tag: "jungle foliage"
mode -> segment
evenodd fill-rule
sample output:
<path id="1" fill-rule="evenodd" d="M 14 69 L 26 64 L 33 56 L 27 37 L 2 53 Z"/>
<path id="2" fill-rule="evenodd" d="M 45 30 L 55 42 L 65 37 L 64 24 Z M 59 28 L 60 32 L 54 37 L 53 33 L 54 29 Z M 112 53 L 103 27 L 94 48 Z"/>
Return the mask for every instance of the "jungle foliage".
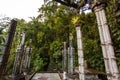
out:
<path id="1" fill-rule="evenodd" d="M 29 44 L 29 40 L 32 39 L 32 46 L 33 50 L 32 55 L 30 71 L 32 72 L 35 71 L 51 71 L 62 70 L 62 56 L 63 42 L 67 42 L 67 48 L 69 45 L 69 35 L 72 34 L 73 38 L 73 45 L 75 49 L 76 58 L 75 59 L 76 64 L 75 62 L 76 67 L 78 66 L 77 61 L 77 50 L 76 35 L 75 28 L 71 21 L 73 17 L 78 16 L 82 25 L 83 44 L 84 54 L 85 60 L 87 60 L 89 68 L 92 68 L 101 71 L 105 71 L 103 59 L 103 55 L 102 54 L 100 41 L 98 31 L 96 19 L 95 14 L 92 12 L 87 14 L 83 12 L 79 15 L 77 15 L 76 10 L 72 8 L 62 5 L 59 4 L 59 6 L 56 2 L 49 0 L 45 0 L 44 5 L 38 9 L 39 15 L 36 17 L 31 17 L 31 21 L 27 22 L 24 20 L 23 19 L 19 20 L 18 21 L 16 32 L 13 45 L 12 44 L 11 54 L 9 58 L 9 60 L 7 68 L 7 72 L 10 73 L 11 73 L 13 67 L 14 57 L 15 59 L 16 48 L 18 44 L 20 35 L 19 34 L 23 32 L 27 33 L 26 34 L 26 40 L 25 45 L 27 45 Z M 106 13 L 109 26 L 111 32 L 111 36 L 112 38 L 115 51 L 117 59 L 117 61 L 119 69 L 120 71 L 120 58 L 119 60 L 120 54 L 120 8 L 118 5 L 120 2 L 116 0 L 109 0 L 106 9 Z M 0 33 L 0 35 L 2 35 L 2 33 Z M 1 36 L 0 37 L 1 40 Z"/>

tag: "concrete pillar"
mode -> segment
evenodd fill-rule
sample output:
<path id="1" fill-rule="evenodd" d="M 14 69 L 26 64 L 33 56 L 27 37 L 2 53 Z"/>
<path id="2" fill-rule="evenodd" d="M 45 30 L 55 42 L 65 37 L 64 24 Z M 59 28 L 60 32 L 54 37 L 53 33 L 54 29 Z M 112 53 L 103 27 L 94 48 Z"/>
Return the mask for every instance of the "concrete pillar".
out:
<path id="1" fill-rule="evenodd" d="M 25 35 L 25 33 L 22 34 L 22 39 L 20 44 L 18 46 L 16 50 L 16 53 L 14 62 L 12 75 L 14 79 L 15 80 L 16 80 L 16 76 L 22 72 L 22 65 L 23 67 L 22 60 L 23 62 L 22 58 L 23 60 L 24 49 Z"/>
<path id="2" fill-rule="evenodd" d="M 63 80 L 67 80 L 67 51 L 66 46 L 66 42 L 64 42 L 64 46 L 63 55 Z"/>
<path id="3" fill-rule="evenodd" d="M 76 29 L 77 39 L 78 53 L 78 58 L 79 72 L 79 80 L 85 80 L 85 76 L 84 63 L 84 57 L 82 43 L 82 39 L 81 26 L 77 26 Z"/>
<path id="4" fill-rule="evenodd" d="M 3 54 L 1 63 L 0 68 L 0 80 L 2 80 L 3 74 L 5 74 L 5 72 L 7 65 L 8 60 L 10 53 L 10 51 L 14 37 L 15 32 L 17 24 L 17 22 L 14 18 L 13 20 L 12 18 L 10 26 L 7 37 L 3 50 L 3 53 L 1 54 Z"/>
<path id="5" fill-rule="evenodd" d="M 103 54 L 104 58 L 105 66 L 108 80 L 119 80 L 119 73 L 116 61 L 114 49 L 112 45 L 112 42 L 109 29 L 107 22 L 104 8 L 106 7 L 106 3 L 104 1 L 98 0 L 94 0 L 93 5 L 92 3 L 92 8 L 95 13 L 97 20 L 99 32 L 101 41 Z"/>
<path id="6" fill-rule="evenodd" d="M 72 36 L 69 37 L 69 42 L 68 55 L 68 74 L 73 75 L 74 71 L 74 49 L 72 43 Z M 75 79 L 69 78 L 69 80 L 73 80 Z"/>

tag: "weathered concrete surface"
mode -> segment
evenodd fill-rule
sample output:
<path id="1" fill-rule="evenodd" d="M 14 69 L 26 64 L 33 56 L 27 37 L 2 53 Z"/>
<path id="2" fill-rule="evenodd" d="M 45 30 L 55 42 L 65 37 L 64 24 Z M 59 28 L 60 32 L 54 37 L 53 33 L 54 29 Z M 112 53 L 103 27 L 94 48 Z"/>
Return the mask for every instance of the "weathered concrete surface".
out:
<path id="1" fill-rule="evenodd" d="M 32 80 L 61 80 L 58 73 L 36 73 L 34 77 L 33 76 Z"/>

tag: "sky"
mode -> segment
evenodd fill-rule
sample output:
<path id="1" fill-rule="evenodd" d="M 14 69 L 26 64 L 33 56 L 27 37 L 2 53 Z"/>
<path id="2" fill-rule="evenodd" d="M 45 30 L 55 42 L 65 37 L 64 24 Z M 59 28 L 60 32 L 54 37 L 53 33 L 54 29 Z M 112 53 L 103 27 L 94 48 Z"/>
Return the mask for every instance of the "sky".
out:
<path id="1" fill-rule="evenodd" d="M 3 16 L 12 18 L 25 19 L 27 21 L 31 20 L 30 19 L 29 17 L 36 17 L 39 13 L 38 12 L 38 8 L 40 8 L 43 3 L 44 0 L 0 0 L 0 16 Z"/>

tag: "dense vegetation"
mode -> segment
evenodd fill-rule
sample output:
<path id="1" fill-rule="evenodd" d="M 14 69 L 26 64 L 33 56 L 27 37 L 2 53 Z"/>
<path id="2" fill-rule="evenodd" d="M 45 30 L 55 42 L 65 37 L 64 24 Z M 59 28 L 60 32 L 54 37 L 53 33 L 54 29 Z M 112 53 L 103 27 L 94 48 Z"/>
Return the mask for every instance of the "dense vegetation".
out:
<path id="1" fill-rule="evenodd" d="M 61 69 L 62 67 L 62 56 L 63 42 L 67 41 L 67 46 L 69 46 L 69 35 L 72 35 L 73 37 L 73 45 L 75 49 L 76 59 L 75 64 L 77 67 L 77 51 L 76 34 L 74 25 L 72 23 L 72 18 L 76 16 L 76 10 L 72 8 L 62 5 L 58 5 L 57 3 L 52 1 L 46 0 L 44 4 L 40 9 L 39 7 L 39 15 L 36 17 L 31 17 L 31 21 L 27 22 L 24 20 L 23 19 L 19 20 L 18 19 L 18 23 L 15 36 L 13 45 L 11 50 L 11 54 L 9 60 L 7 70 L 8 73 L 11 73 L 13 67 L 13 63 L 15 56 L 16 46 L 17 48 L 19 36 L 18 33 L 25 32 L 26 34 L 26 40 L 25 45 L 28 45 L 29 41 L 29 39 L 32 39 L 32 46 L 33 50 L 31 62 L 31 72 L 36 71 L 45 71 L 50 70 L 48 71 L 53 71 L 56 69 Z M 93 12 L 85 14 L 84 12 L 80 15 L 77 16 L 80 17 L 80 21 L 82 24 L 83 45 L 85 60 L 87 60 L 90 68 L 93 68 L 97 70 L 103 71 L 105 70 L 104 65 L 102 53 L 101 49 L 100 42 L 97 25 L 96 18 Z M 119 60 L 120 54 L 120 23 L 120 15 L 119 6 L 120 2 L 117 2 L 117 0 L 113 0 L 116 1 L 110 0 L 106 9 L 107 18 L 110 29 L 114 47 L 117 59 L 117 61 L 119 69 L 120 71 L 120 58 Z M 1 35 L 3 35 L 3 34 L 4 33 L 0 32 Z"/>

